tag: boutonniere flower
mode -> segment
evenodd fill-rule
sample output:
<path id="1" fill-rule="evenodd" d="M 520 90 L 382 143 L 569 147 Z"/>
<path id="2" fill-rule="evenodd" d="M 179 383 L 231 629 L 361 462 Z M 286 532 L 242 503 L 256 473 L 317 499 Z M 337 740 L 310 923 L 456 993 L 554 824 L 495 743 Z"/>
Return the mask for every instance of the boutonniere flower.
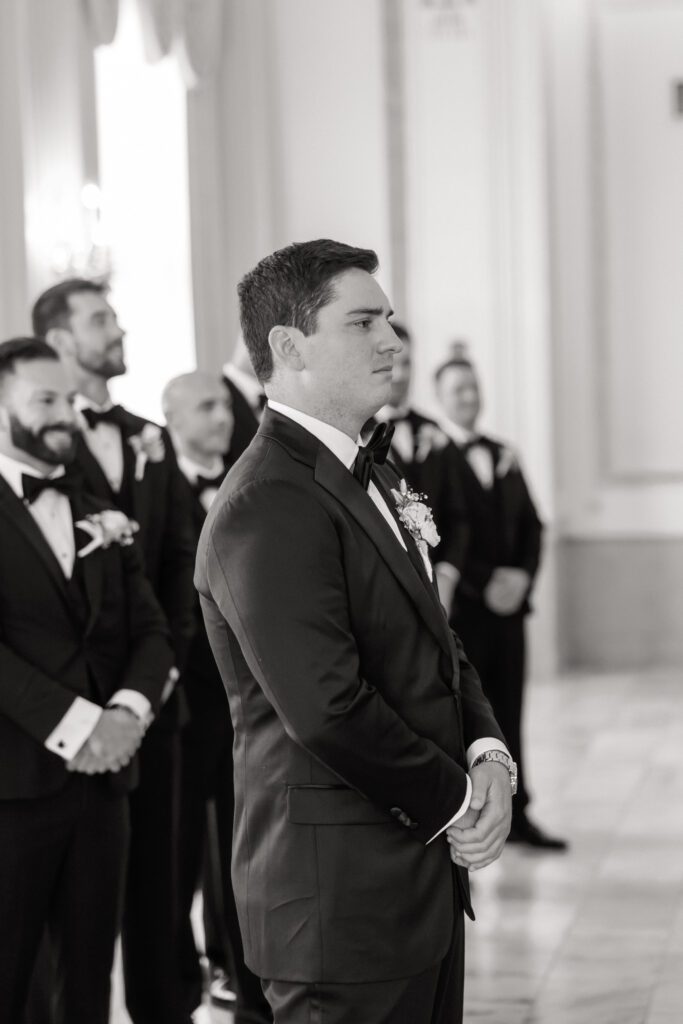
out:
<path id="1" fill-rule="evenodd" d="M 399 486 L 399 490 L 392 489 L 391 493 L 396 503 L 399 518 L 415 542 L 421 555 L 431 581 L 433 572 L 428 555 L 428 547 L 434 547 L 440 542 L 440 536 L 437 530 L 431 508 L 422 500 L 425 496 L 411 490 L 403 478 Z"/>
<path id="2" fill-rule="evenodd" d="M 501 451 L 496 468 L 496 477 L 501 478 L 507 475 L 510 471 L 519 469 L 519 464 L 517 456 L 514 450 L 508 446 L 504 446 Z"/>
<path id="3" fill-rule="evenodd" d="M 128 442 L 131 446 L 136 456 L 135 475 L 136 481 L 142 481 L 144 474 L 145 466 L 148 461 L 155 463 L 163 461 L 165 454 L 165 447 L 161 428 L 155 424 L 146 423 L 141 432 L 128 438 Z"/>
<path id="4" fill-rule="evenodd" d="M 417 434 L 416 443 L 415 462 L 423 463 L 431 451 L 437 451 L 446 447 L 448 443 L 448 438 L 442 430 L 433 424 L 426 423 L 421 425 Z"/>
<path id="5" fill-rule="evenodd" d="M 139 529 L 138 523 L 129 519 L 123 512 L 116 510 L 106 510 L 102 512 L 90 514 L 83 519 L 76 522 L 75 526 L 89 535 L 92 539 L 85 547 L 78 551 L 78 557 L 83 558 L 99 548 L 107 548 L 115 542 L 122 546 L 127 546 L 133 543 L 134 535 Z"/>

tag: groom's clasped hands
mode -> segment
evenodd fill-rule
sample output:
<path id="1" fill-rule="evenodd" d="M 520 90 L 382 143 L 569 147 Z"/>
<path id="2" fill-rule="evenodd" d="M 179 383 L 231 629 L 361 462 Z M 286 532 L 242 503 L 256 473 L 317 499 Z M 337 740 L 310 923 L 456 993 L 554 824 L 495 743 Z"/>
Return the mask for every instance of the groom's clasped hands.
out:
<path id="1" fill-rule="evenodd" d="M 511 819 L 511 794 L 509 774 L 504 766 L 493 763 L 483 763 L 471 769 L 472 796 L 469 808 L 461 818 L 446 831 L 452 861 L 462 867 L 472 871 L 483 868 L 497 859 L 501 853 L 510 829 Z"/>

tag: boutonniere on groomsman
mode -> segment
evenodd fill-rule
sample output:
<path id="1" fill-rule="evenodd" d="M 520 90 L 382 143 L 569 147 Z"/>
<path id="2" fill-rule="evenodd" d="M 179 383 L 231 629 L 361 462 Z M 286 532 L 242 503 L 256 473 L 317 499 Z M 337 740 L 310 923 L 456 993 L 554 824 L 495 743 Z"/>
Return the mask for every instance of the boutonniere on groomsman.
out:
<path id="1" fill-rule="evenodd" d="M 513 809 L 512 827 L 508 841 L 550 851 L 564 851 L 568 843 L 542 830 L 528 817 L 529 795 L 521 736 L 525 669 L 525 620 L 532 608 L 532 594 L 540 563 L 543 528 L 513 446 L 482 433 L 479 426 L 482 404 L 478 375 L 462 344 L 457 342 L 458 352 L 438 369 L 435 376 L 436 391 L 444 416 L 439 423 L 459 453 L 453 471 L 459 478 L 467 512 L 468 542 L 459 580 L 449 606 L 450 622 L 459 634 L 474 665 L 518 767 L 518 790 Z"/>
<path id="2" fill-rule="evenodd" d="M 159 714 L 162 690 L 174 662 L 167 623 L 143 573 L 132 521 L 86 493 L 74 463 L 78 433 L 70 381 L 54 350 L 42 340 L 28 337 L 0 343 L 0 633 L 0 922 L 0 963 L 0 1020 L 21 1021 L 41 937 L 47 930 L 56 956 L 50 959 L 51 980 L 63 994 L 64 1020 L 106 1024 L 109 1018 L 110 978 L 120 915 L 129 838 L 128 795 L 137 783 L 139 751 L 146 745 L 148 724 Z"/>
<path id="3" fill-rule="evenodd" d="M 190 503 L 167 430 L 113 401 L 110 389 L 112 380 L 126 373 L 125 335 L 105 287 L 94 281 L 71 278 L 58 283 L 39 296 L 33 308 L 34 333 L 43 338 L 57 351 L 76 389 L 75 404 L 79 426 L 75 462 L 89 491 L 139 525 L 135 543 L 142 555 L 145 573 L 169 623 L 174 651 L 174 670 L 167 678 L 162 709 L 151 728 L 141 753 L 140 783 L 131 799 L 131 847 L 122 938 L 126 1002 L 133 1024 L 142 1024 L 151 1019 L 163 1019 L 166 1024 L 186 1024 L 188 1014 L 181 1011 L 180 983 L 178 979 L 177 907 L 179 788 L 181 728 L 186 716 L 185 696 L 176 681 L 185 661 L 194 629 L 192 572 L 194 557 Z"/>

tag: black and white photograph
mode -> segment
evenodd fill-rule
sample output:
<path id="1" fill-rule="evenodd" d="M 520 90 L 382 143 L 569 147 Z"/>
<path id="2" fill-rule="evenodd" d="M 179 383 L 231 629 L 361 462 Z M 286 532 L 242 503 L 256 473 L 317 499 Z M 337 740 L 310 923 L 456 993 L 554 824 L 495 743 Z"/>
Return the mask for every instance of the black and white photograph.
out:
<path id="1" fill-rule="evenodd" d="M 683 0 L 0 0 L 0 1024 L 679 1024 L 683 1019 L 683 50 Z"/>

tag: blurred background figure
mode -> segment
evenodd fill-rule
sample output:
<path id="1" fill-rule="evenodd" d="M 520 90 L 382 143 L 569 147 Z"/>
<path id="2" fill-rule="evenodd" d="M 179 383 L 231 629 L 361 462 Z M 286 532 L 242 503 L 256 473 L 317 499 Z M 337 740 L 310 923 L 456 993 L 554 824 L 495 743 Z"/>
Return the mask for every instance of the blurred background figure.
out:
<path id="1" fill-rule="evenodd" d="M 246 346 L 240 332 L 231 358 L 222 368 L 223 380 L 230 394 L 234 421 L 231 444 L 234 458 L 238 457 L 246 449 L 256 432 L 266 400 L 264 392 L 253 371 Z"/>
<path id="2" fill-rule="evenodd" d="M 436 373 L 436 390 L 444 415 L 441 424 L 461 454 L 456 466 L 466 501 L 469 541 L 451 608 L 450 620 L 479 674 L 518 769 L 518 791 L 513 803 L 512 829 L 508 841 L 550 850 L 566 850 L 567 843 L 544 832 L 526 816 L 530 799 L 526 784 L 521 736 L 526 653 L 525 642 L 525 619 L 531 610 L 530 600 L 541 557 L 542 526 L 515 453 L 510 447 L 477 431 L 482 404 L 479 382 L 472 362 L 457 357 L 440 366 Z"/>
<path id="3" fill-rule="evenodd" d="M 101 284 L 74 277 L 60 282 L 39 295 L 33 307 L 34 331 L 58 352 L 77 390 L 76 406 L 80 428 L 75 460 L 89 492 L 120 509 L 140 525 L 138 540 L 146 574 L 170 625 L 176 663 L 163 693 L 163 706 L 147 736 L 141 756 L 141 779 L 131 798 L 131 839 L 123 927 L 123 955 L 127 1006 L 134 1024 L 153 1024 L 161 1016 L 166 1024 L 187 1024 L 187 1014 L 182 1014 L 176 973 L 178 929 L 177 905 L 180 729 L 185 703 L 174 683 L 185 662 L 194 627 L 192 572 L 194 555 L 189 501 L 168 434 L 159 426 L 113 402 L 110 393 L 110 380 L 125 373 L 124 332 Z"/>
<path id="4" fill-rule="evenodd" d="M 205 949 L 212 968 L 211 994 L 214 1002 L 233 1008 L 237 1024 L 268 1022 L 273 1019 L 257 978 L 246 968 L 230 873 L 234 808 L 232 747 L 233 735 L 227 697 L 207 639 L 198 598 L 195 602 L 196 630 L 181 681 L 189 708 L 190 719 L 182 731 L 182 774 L 180 832 L 180 868 L 181 972 L 186 1010 L 192 1013 L 202 1002 L 202 975 L 189 915 L 197 888 L 201 886 L 204 908 Z M 173 378 L 163 390 L 162 407 L 177 454 L 179 467 L 190 491 L 195 544 L 199 538 L 206 515 L 234 458 L 235 420 L 230 390 L 218 375 L 196 372 Z"/>
<path id="5" fill-rule="evenodd" d="M 42 339 L 18 338 L 0 344 L 0 554 L 2 637 L 0 644 L 0 751 L 0 1021 L 21 1022 L 41 937 L 49 930 L 39 974 L 49 1005 L 54 1000 L 61 1021 L 108 1024 L 114 946 L 120 925 L 130 827 L 127 795 L 137 784 L 137 764 L 132 761 L 144 738 L 148 720 L 158 712 L 162 691 L 172 660 L 167 625 L 142 571 L 137 546 L 120 542 L 132 528 L 120 513 L 107 543 L 91 544 L 96 535 L 85 529 L 107 506 L 82 491 L 82 479 L 73 467 L 78 435 L 71 384 L 55 352 Z"/>

